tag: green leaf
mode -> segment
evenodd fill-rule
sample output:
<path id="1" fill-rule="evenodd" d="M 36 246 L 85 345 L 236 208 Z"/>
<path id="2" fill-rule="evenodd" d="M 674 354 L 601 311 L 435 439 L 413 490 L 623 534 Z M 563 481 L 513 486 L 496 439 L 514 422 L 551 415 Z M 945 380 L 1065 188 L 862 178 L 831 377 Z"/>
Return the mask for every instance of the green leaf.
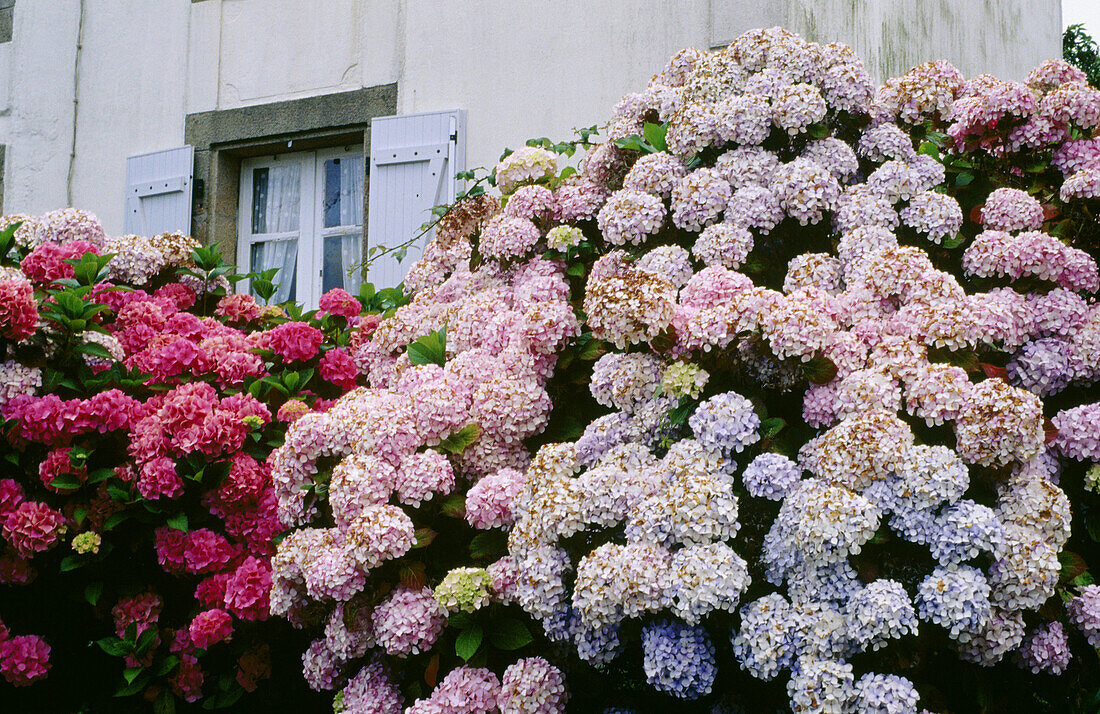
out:
<path id="1" fill-rule="evenodd" d="M 667 150 L 666 134 L 669 126 L 668 122 L 660 124 L 650 123 L 646 123 L 643 129 L 643 134 L 648 143 L 658 151 L 662 152 Z"/>
<path id="2" fill-rule="evenodd" d="M 62 559 L 61 563 L 59 565 L 59 572 L 68 572 L 79 568 L 86 564 L 86 561 L 81 557 L 77 555 L 69 555 Z"/>
<path id="3" fill-rule="evenodd" d="M 103 531 L 110 531 L 116 526 L 127 520 L 130 516 L 130 514 L 124 511 L 113 514 L 108 518 L 103 527 Z"/>
<path id="4" fill-rule="evenodd" d="M 440 514 L 459 519 L 465 518 L 465 497 L 459 494 L 454 494 L 444 498 L 441 502 Z"/>
<path id="5" fill-rule="evenodd" d="M 164 676 L 170 673 L 181 661 L 177 655 L 172 654 L 164 658 L 157 666 L 154 672 L 156 676 Z"/>
<path id="6" fill-rule="evenodd" d="M 443 366 L 446 361 L 446 327 L 419 338 L 408 345 L 407 350 L 410 361 L 413 365 L 436 364 Z"/>
<path id="7" fill-rule="evenodd" d="M 479 533 L 472 538 L 468 547 L 469 554 L 472 559 L 476 561 L 486 560 L 491 558 L 501 551 L 506 549 L 503 542 L 503 533 L 500 531 L 484 531 Z"/>
<path id="8" fill-rule="evenodd" d="M 86 586 L 84 592 L 85 600 L 94 607 L 98 602 L 103 590 L 103 583 L 100 581 L 96 581 Z"/>
<path id="9" fill-rule="evenodd" d="M 94 484 L 99 483 L 109 478 L 114 474 L 114 470 L 106 467 L 92 470 L 89 474 L 87 481 L 90 484 Z"/>
<path id="10" fill-rule="evenodd" d="M 809 125 L 807 130 L 811 137 L 818 139 L 825 138 L 829 133 L 828 126 L 819 122 Z"/>
<path id="11" fill-rule="evenodd" d="M 584 263 L 579 262 L 571 265 L 567 268 L 566 273 L 571 276 L 578 277 L 584 277 L 586 270 Z"/>
<path id="12" fill-rule="evenodd" d="M 142 672 L 145 669 L 142 667 L 129 667 L 124 669 L 123 673 L 123 677 L 128 684 L 132 683 Z"/>
<path id="13" fill-rule="evenodd" d="M 810 381 L 815 384 L 825 384 L 833 380 L 837 374 L 837 367 L 829 358 L 819 355 L 802 365 L 803 372 Z"/>
<path id="14" fill-rule="evenodd" d="M 175 702 L 175 698 L 171 690 L 166 688 L 162 690 L 153 703 L 154 714 L 175 714 L 176 710 Z"/>
<path id="15" fill-rule="evenodd" d="M 464 661 L 468 661 L 475 655 L 481 644 L 483 639 L 483 631 L 481 626 L 476 624 L 471 627 L 460 632 L 456 638 L 455 645 L 455 654 Z"/>
<path id="16" fill-rule="evenodd" d="M 961 233 L 945 240 L 942 245 L 945 249 L 952 250 L 962 245 L 966 241 L 966 236 Z"/>
<path id="17" fill-rule="evenodd" d="M 764 439 L 769 439 L 775 436 L 784 429 L 787 423 L 785 420 L 779 417 L 774 417 L 763 420 L 761 424 L 761 437 Z"/>
<path id="18" fill-rule="evenodd" d="M 1060 578 L 1064 581 L 1072 581 L 1084 574 L 1087 570 L 1087 564 L 1081 556 L 1071 551 L 1063 550 L 1058 554 L 1058 559 L 1061 566 Z"/>
<path id="19" fill-rule="evenodd" d="M 513 618 L 505 618 L 496 622 L 489 635 L 490 642 L 498 649 L 508 651 L 519 649 L 530 643 L 533 639 L 531 634 L 522 622 Z"/>
<path id="20" fill-rule="evenodd" d="M 166 524 L 170 527 L 176 530 L 187 532 L 189 526 L 187 513 L 182 511 L 172 516 L 171 516 L 166 520 Z"/>
<path id="21" fill-rule="evenodd" d="M 607 349 L 607 344 L 601 340 L 595 339 L 590 339 L 581 349 L 578 354 L 578 358 L 585 361 L 591 361 L 596 359 L 606 353 Z"/>
<path id="22" fill-rule="evenodd" d="M 98 640 L 96 643 L 107 655 L 118 657 L 122 657 L 128 655 L 132 651 L 132 647 L 117 637 L 108 637 Z"/>
<path id="23" fill-rule="evenodd" d="M 962 172 L 957 175 L 955 181 L 955 185 L 960 187 L 968 185 L 973 182 L 975 178 L 974 174 L 967 172 Z"/>
<path id="24" fill-rule="evenodd" d="M 413 547 L 415 549 L 423 548 L 429 546 L 435 539 L 438 534 L 439 533 L 427 527 L 421 527 L 414 530 L 416 541 Z"/>
<path id="25" fill-rule="evenodd" d="M 60 490 L 71 490 L 80 488 L 83 483 L 80 477 L 74 474 L 59 474 L 52 479 L 51 484 L 52 487 Z"/>
<path id="26" fill-rule="evenodd" d="M 113 697 L 125 697 L 132 696 L 142 691 L 146 685 L 148 678 L 147 676 L 140 676 L 132 682 L 120 688 L 114 693 Z"/>
<path id="27" fill-rule="evenodd" d="M 464 450 L 477 441 L 482 432 L 482 428 L 477 423 L 471 422 L 460 429 L 452 433 L 440 441 L 439 448 L 449 453 L 456 454 L 461 454 Z"/>

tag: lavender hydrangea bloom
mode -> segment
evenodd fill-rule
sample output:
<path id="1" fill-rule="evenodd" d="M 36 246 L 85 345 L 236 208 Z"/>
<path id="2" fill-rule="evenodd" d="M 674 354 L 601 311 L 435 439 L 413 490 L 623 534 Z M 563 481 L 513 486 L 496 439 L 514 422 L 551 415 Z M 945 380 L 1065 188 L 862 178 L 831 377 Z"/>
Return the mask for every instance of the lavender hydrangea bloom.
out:
<path id="1" fill-rule="evenodd" d="M 1062 391 L 1070 382 L 1073 372 L 1069 356 L 1070 344 L 1058 338 L 1044 338 L 1025 343 L 1006 365 L 1008 376 L 1012 384 L 1020 386 L 1041 397 L 1052 395 Z"/>
<path id="2" fill-rule="evenodd" d="M 870 673 L 860 678 L 854 685 L 854 710 L 864 714 L 916 714 L 919 695 L 911 681 L 901 676 Z"/>
<path id="3" fill-rule="evenodd" d="M 747 466 L 742 476 L 745 487 L 751 496 L 777 501 L 781 500 L 798 482 L 801 478 L 802 469 L 798 464 L 782 454 L 767 452 L 759 455 Z"/>
<path id="4" fill-rule="evenodd" d="M 710 693 L 717 671 L 714 647 L 704 628 L 691 627 L 679 622 L 659 621 L 645 627 L 642 632 L 643 658 L 643 667 L 648 683 L 659 691 L 670 694 L 680 699 L 696 699 Z"/>
<path id="5" fill-rule="evenodd" d="M 918 625 L 916 614 L 908 595 L 900 583 L 890 580 L 876 580 L 863 588 L 848 601 L 846 612 L 849 635 L 854 645 L 861 651 L 868 649 L 877 650 L 885 646 L 889 641 L 917 631 Z"/>
<path id="6" fill-rule="evenodd" d="M 989 617 L 991 609 L 989 599 L 990 587 L 984 575 L 978 569 L 965 565 L 953 570 L 940 565 L 920 583 L 916 597 L 918 616 L 923 620 L 940 625 L 947 629 L 952 638 L 958 638 L 960 634 L 981 628 Z"/>
<path id="7" fill-rule="evenodd" d="M 741 451 L 747 446 L 759 440 L 758 430 L 760 425 L 760 420 L 748 399 L 734 392 L 727 392 L 703 401 L 689 420 L 689 425 L 698 441 L 706 448 L 728 454 Z"/>

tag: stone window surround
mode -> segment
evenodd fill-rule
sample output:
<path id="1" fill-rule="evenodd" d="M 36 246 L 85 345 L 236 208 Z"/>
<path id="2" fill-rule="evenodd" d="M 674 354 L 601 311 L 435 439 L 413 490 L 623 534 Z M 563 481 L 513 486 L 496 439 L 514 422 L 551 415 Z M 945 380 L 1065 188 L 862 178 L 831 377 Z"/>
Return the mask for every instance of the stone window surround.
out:
<path id="1" fill-rule="evenodd" d="M 15 0 L 0 0 L 0 43 L 11 42 L 13 34 L 13 21 Z"/>
<path id="2" fill-rule="evenodd" d="M 360 143 L 369 162 L 370 118 L 396 114 L 397 84 L 392 83 L 350 91 L 230 109 L 188 114 L 185 120 L 185 142 L 195 147 L 195 156 L 192 216 L 192 235 L 203 244 L 216 246 L 226 262 L 236 263 L 239 186 L 241 163 L 247 157 L 309 150 Z M 364 233 L 367 221 L 368 174 L 364 181 Z"/>

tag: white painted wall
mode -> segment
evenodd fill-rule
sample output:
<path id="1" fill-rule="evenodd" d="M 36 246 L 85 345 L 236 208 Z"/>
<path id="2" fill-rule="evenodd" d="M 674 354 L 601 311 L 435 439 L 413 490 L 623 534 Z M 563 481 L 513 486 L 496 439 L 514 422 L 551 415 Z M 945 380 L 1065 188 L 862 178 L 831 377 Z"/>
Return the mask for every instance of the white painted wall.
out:
<path id="1" fill-rule="evenodd" d="M 0 46 L 0 143 L 8 145 L 4 211 L 44 212 L 71 203 L 97 212 L 110 233 L 122 229 L 125 159 L 129 155 L 181 145 L 186 113 L 237 107 L 397 82 L 399 112 L 468 109 L 467 166 L 492 166 L 504 146 L 516 147 L 532 136 L 569 137 L 573 128 L 603 122 L 621 94 L 641 89 L 680 47 L 718 47 L 750 27 L 783 24 L 818 41 L 842 40 L 853 45 L 880 79 L 932 58 L 948 57 L 969 75 L 985 71 L 1018 79 L 1035 63 L 1060 53 L 1061 14 L 1059 0 L 760 0 L 619 0 L 615 3 L 574 0 L 326 0 L 16 0 L 14 41 Z M 84 16 L 78 78 L 76 73 L 77 37 L 82 5 Z M 70 165 L 74 132 L 74 85 L 76 92 L 75 158 Z"/>

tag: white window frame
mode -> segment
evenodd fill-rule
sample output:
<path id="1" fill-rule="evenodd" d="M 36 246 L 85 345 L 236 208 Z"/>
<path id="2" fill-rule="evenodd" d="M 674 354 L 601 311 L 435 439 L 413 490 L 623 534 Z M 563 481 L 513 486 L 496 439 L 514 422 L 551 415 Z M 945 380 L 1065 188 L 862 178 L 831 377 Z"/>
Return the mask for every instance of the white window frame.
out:
<path id="1" fill-rule="evenodd" d="M 251 249 L 254 243 L 298 238 L 295 301 L 309 309 L 315 308 L 319 300 L 323 283 L 323 246 L 325 236 L 347 234 L 349 229 L 356 229 L 362 237 L 363 225 L 324 228 L 323 190 L 325 160 L 347 156 L 362 156 L 362 145 L 348 145 L 324 150 L 267 155 L 245 159 L 241 162 L 238 213 L 237 248 L 237 263 L 239 272 L 246 273 L 251 270 Z M 255 169 L 284 165 L 288 162 L 299 162 L 301 181 L 299 197 L 299 230 L 295 232 L 252 234 L 253 177 Z M 238 283 L 238 291 L 245 293 L 250 292 L 250 281 L 246 279 Z M 286 277 L 281 275 L 276 277 L 280 282 Z"/>

